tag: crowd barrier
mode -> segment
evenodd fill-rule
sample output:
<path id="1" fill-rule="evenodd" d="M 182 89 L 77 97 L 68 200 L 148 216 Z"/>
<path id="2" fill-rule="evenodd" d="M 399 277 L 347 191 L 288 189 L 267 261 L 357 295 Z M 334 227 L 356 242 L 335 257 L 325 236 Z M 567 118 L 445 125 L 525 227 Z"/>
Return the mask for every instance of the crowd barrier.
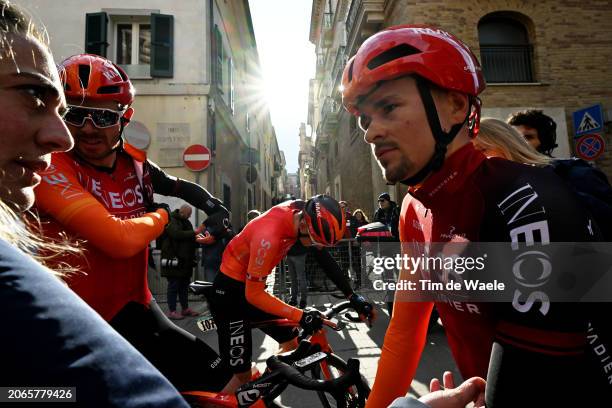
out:
<path id="1" fill-rule="evenodd" d="M 373 274 L 371 258 L 379 253 L 379 244 L 375 242 L 358 242 L 354 239 L 343 239 L 336 246 L 327 249 L 342 269 L 344 275 L 349 281 L 354 290 L 366 296 L 372 300 L 386 302 L 392 300 L 392 294 L 374 290 L 372 282 L 376 279 L 381 279 L 381 275 Z M 306 259 L 306 275 L 308 280 L 309 294 L 335 294 L 342 296 L 335 286 L 327 277 L 325 273 L 311 255 L 307 254 Z M 165 303 L 167 299 L 167 279 L 162 277 L 160 273 L 160 250 L 153 249 L 152 254 L 154 265 L 149 265 L 148 283 L 154 298 L 160 303 Z M 269 283 L 273 285 L 272 290 L 274 295 L 286 301 L 291 298 L 291 284 L 286 261 L 283 259 L 277 267 Z M 194 270 L 192 280 L 205 280 L 204 273 L 201 263 L 202 251 L 198 248 L 197 257 L 197 266 Z M 382 277 L 386 281 L 392 281 L 396 280 L 396 275 L 390 274 Z M 201 300 L 198 296 L 190 294 L 190 300 Z"/>

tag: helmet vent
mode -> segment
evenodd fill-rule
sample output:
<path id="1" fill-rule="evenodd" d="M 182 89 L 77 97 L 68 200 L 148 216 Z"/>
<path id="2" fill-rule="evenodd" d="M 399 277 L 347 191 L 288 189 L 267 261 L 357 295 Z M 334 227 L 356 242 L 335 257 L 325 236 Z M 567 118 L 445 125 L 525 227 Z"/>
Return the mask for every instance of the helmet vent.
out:
<path id="1" fill-rule="evenodd" d="M 372 70 L 387 63 L 400 58 L 420 53 L 421 51 L 407 44 L 401 44 L 383 52 L 370 60 L 367 65 L 368 69 Z"/>
<path id="2" fill-rule="evenodd" d="M 98 94 L 115 94 L 120 93 L 120 88 L 117 86 L 113 86 L 107 86 L 99 87 L 97 91 Z"/>
<path id="3" fill-rule="evenodd" d="M 91 67 L 88 65 L 79 65 L 79 70 L 78 68 L 79 74 L 79 78 L 81 83 L 81 87 L 84 89 L 88 88 L 88 86 L 90 74 Z"/>
<path id="4" fill-rule="evenodd" d="M 348 75 L 348 81 L 351 82 L 352 80 L 353 75 L 353 71 L 354 61 L 352 61 L 349 68 Z"/>

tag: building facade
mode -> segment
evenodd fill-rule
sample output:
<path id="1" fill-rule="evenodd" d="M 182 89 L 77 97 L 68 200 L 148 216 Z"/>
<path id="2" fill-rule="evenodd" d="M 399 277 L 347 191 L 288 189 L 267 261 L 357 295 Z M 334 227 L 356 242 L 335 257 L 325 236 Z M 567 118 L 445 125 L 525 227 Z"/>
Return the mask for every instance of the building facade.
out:
<path id="1" fill-rule="evenodd" d="M 388 189 L 399 201 L 405 192 L 406 188 L 386 186 L 380 172 L 353 118 L 342 108 L 339 87 L 344 65 L 366 38 L 385 27 L 402 24 L 430 24 L 453 33 L 467 43 L 481 61 L 488 86 L 481 96 L 483 103 L 483 115 L 506 120 L 510 113 L 529 108 L 541 109 L 557 122 L 557 148 L 552 152 L 557 158 L 575 154 L 573 112 L 597 104 L 602 104 L 604 128 L 600 133 L 607 146 L 611 141 L 611 123 L 604 118 L 612 118 L 612 96 L 609 85 L 612 77 L 606 63 L 612 56 L 612 26 L 606 23 L 612 19 L 612 1 L 583 1 L 546 0 L 535 2 L 516 0 L 492 0 L 475 3 L 461 0 L 448 0 L 443 2 L 395 0 L 313 0 L 310 39 L 316 47 L 317 68 L 316 76 L 311 82 L 311 96 L 308 122 L 314 130 L 314 160 L 317 171 L 317 192 L 328 191 L 352 203 L 352 207 L 375 208 L 377 194 Z M 612 178 L 612 155 L 608 146 L 594 164 Z"/>
<path id="2" fill-rule="evenodd" d="M 105 56 L 124 68 L 134 83 L 137 93 L 134 104 L 135 116 L 124 134 L 128 141 L 147 151 L 148 157 L 171 174 L 200 184 L 224 201 L 231 210 L 233 224 L 240 225 L 244 223 L 249 208 L 270 206 L 277 182 L 281 160 L 267 107 L 263 99 L 254 101 L 253 84 L 261 81 L 258 55 L 248 1 L 186 0 L 171 2 L 160 0 L 64 0 L 60 9 L 56 3 L 44 0 L 24 0 L 19 3 L 47 28 L 56 62 L 76 53 L 87 52 Z M 191 144 L 203 144 L 211 150 L 211 165 L 203 172 L 191 172 L 183 164 L 183 150 Z M 176 207 L 179 202 L 158 197 Z M 203 220 L 200 213 L 195 221 Z"/>

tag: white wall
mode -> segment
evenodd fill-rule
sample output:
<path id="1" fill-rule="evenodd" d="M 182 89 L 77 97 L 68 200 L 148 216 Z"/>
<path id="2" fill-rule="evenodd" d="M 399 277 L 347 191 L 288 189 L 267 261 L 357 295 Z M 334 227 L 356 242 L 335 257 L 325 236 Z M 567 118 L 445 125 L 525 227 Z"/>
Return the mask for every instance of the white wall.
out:
<path id="1" fill-rule="evenodd" d="M 84 52 L 85 36 L 85 14 L 116 9 L 135 10 L 135 14 L 144 9 L 174 16 L 174 77 L 141 81 L 139 92 L 146 93 L 154 91 L 168 93 L 173 91 L 170 84 L 209 84 L 209 76 L 207 60 L 210 45 L 208 39 L 208 1 L 192 0 L 169 1 L 165 0 L 65 0 L 60 1 L 50 0 L 18 0 L 19 5 L 27 9 L 35 18 L 47 27 L 55 60 L 60 61 L 69 56 Z M 109 29 L 108 36 L 109 42 L 113 35 Z"/>

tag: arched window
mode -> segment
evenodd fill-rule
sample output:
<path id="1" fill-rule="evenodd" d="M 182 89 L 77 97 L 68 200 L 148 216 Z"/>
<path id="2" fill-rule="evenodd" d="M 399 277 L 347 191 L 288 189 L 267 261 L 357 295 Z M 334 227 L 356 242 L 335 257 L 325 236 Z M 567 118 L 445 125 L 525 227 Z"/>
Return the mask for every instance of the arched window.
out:
<path id="1" fill-rule="evenodd" d="M 481 60 L 486 81 L 490 83 L 511 83 L 534 82 L 533 74 L 532 49 L 527 30 L 521 22 L 511 17 L 495 13 L 482 18 L 478 26 Z"/>

